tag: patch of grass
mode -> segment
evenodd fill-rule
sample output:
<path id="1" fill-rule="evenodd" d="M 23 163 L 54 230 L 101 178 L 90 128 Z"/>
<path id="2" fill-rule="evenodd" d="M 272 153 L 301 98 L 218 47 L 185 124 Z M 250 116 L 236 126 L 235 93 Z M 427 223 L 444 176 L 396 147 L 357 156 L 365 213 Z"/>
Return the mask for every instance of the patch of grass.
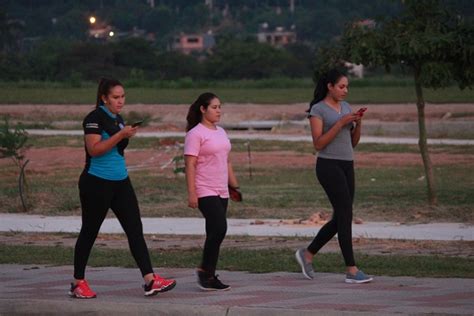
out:
<path id="1" fill-rule="evenodd" d="M 79 193 L 78 194 L 77 183 L 81 170 L 77 169 L 67 169 L 63 170 L 58 170 L 50 173 L 26 171 L 26 177 L 28 184 L 28 198 L 27 202 L 30 206 L 29 213 L 34 214 L 60 215 L 71 214 L 79 214 L 80 210 Z M 18 173 L 10 173 L 2 175 L 2 181 L 0 181 L 0 206 L 1 212 L 22 212 L 17 183 Z"/>
<path id="2" fill-rule="evenodd" d="M 5 104 L 94 104 L 95 87 L 62 88 L 60 89 L 48 87 L 36 88 L 37 87 L 23 88 L 12 86 L 4 90 L 0 103 Z M 279 104 L 306 103 L 312 99 L 313 87 L 271 88 L 230 88 L 218 86 L 212 89 L 225 103 L 246 103 Z M 163 103 L 168 104 L 190 104 L 199 94 L 203 92 L 203 88 L 185 88 L 181 89 L 128 87 L 127 92 L 127 104 L 134 104 L 140 103 L 149 104 Z M 401 103 L 416 102 L 415 89 L 411 86 L 390 86 L 386 87 L 370 86 L 354 86 L 350 91 L 348 101 L 353 104 L 362 103 L 368 104 L 379 103 Z M 455 86 L 444 89 L 432 90 L 424 90 L 426 101 L 432 103 L 460 103 L 470 102 L 474 97 L 474 90 L 461 90 Z"/>
<path id="3" fill-rule="evenodd" d="M 124 120 L 127 125 L 130 125 L 136 122 L 140 121 L 142 122 L 141 127 L 145 127 L 149 125 L 149 124 L 152 119 L 152 114 L 147 112 L 141 112 L 131 111 L 126 114 L 124 114 Z"/>
<path id="4" fill-rule="evenodd" d="M 29 135 L 27 145 L 36 148 L 63 147 L 63 146 L 76 148 L 84 146 L 83 136 L 65 136 L 63 135 L 53 136 Z M 157 138 L 153 138 L 135 137 L 129 142 L 127 149 L 155 149 L 164 146 L 168 146 L 177 143 L 184 143 L 184 137 Z"/>
<path id="5" fill-rule="evenodd" d="M 285 151 L 291 151 L 295 152 L 302 153 L 314 152 L 313 144 L 310 142 L 301 142 L 279 141 L 251 140 L 250 141 L 242 140 L 232 140 L 232 151 L 239 152 L 247 152 L 249 146 L 251 152 Z"/>
<path id="6" fill-rule="evenodd" d="M 34 122 L 22 121 L 21 124 L 22 127 L 26 129 L 52 129 L 52 126 L 50 122 Z"/>
<path id="7" fill-rule="evenodd" d="M 174 137 L 158 138 L 154 138 L 135 137 L 131 139 L 127 148 L 128 149 L 156 149 L 168 146 L 174 147 L 174 145 L 179 144 L 184 144 L 184 137 Z"/>
<path id="8" fill-rule="evenodd" d="M 232 140 L 232 152 L 247 152 L 249 142 L 251 152 L 285 151 L 291 151 L 301 153 L 314 153 L 313 143 L 304 141 L 299 142 L 279 141 L 253 140 L 249 141 L 243 140 Z M 71 147 L 83 147 L 83 136 L 49 136 L 29 135 L 27 145 L 37 148 L 42 148 L 66 146 Z M 357 146 L 356 151 L 363 152 L 396 153 L 419 153 L 418 145 L 392 144 L 380 144 L 362 143 Z M 152 149 L 171 145 L 176 143 L 183 144 L 185 139 L 181 137 L 151 138 L 136 137 L 129 142 L 128 149 Z M 431 153 L 466 154 L 474 154 L 474 146 L 464 145 L 457 146 L 445 145 L 430 145 L 429 149 Z"/>
<path id="9" fill-rule="evenodd" d="M 392 255 L 388 256 L 372 255 L 360 255 L 356 257 L 360 264 L 368 272 L 374 275 L 427 277 L 451 277 L 474 278 L 474 260 L 469 258 L 457 258 L 434 256 L 408 256 Z M 255 273 L 263 273 L 283 271 L 296 272 L 301 271 L 294 259 L 293 249 L 263 249 L 255 250 L 233 249 L 222 249 L 218 269 L 236 271 L 247 271 Z M 23 246 L 17 245 L 13 246 L 0 244 L 0 264 L 36 264 L 71 265 L 73 261 L 73 248 L 57 246 Z M 200 262 L 202 251 L 199 249 L 183 251 L 179 250 L 173 251 L 168 250 L 163 252 L 155 250 L 150 251 L 151 259 L 155 266 L 174 268 L 193 268 Z M 101 249 L 94 246 L 88 265 L 97 267 L 104 266 L 114 266 L 132 268 L 137 267 L 129 251 L 120 249 Z M 332 253 L 318 254 L 317 270 L 321 272 L 330 272 L 341 273 L 345 270 L 340 254 Z"/>
<path id="10" fill-rule="evenodd" d="M 29 135 L 27 145 L 37 148 L 60 147 L 64 146 L 71 147 L 83 147 L 84 143 L 83 136 L 47 136 L 33 135 Z"/>
<path id="11" fill-rule="evenodd" d="M 474 153 L 474 146 L 466 145 L 453 146 L 447 145 L 437 145 L 435 146 L 431 146 L 429 147 L 430 153 L 438 153 L 459 154 L 464 154 L 473 155 Z"/>
<path id="12" fill-rule="evenodd" d="M 420 220 L 450 221 L 461 222 L 472 222 L 474 218 L 472 207 L 474 203 L 474 196 L 469 192 L 474 184 L 474 169 L 461 166 L 446 166 L 435 167 L 435 177 L 439 203 L 439 207 L 428 207 L 426 203 L 426 181 L 423 177 L 424 172 L 422 167 L 387 168 L 364 168 L 356 171 L 356 192 L 355 203 L 356 213 L 362 216 L 382 219 L 386 216 L 393 219 L 407 220 L 409 221 L 421 216 Z"/>
<path id="13" fill-rule="evenodd" d="M 158 80 L 156 81 L 135 79 L 122 81 L 126 87 L 135 87 L 176 89 L 191 88 L 232 88 L 236 89 L 249 88 L 302 88 L 300 87 L 311 88 L 315 87 L 312 78 L 299 78 L 277 77 L 261 79 L 223 80 L 197 80 L 187 77 L 174 80 Z M 59 82 L 24 80 L 16 82 L 0 82 L 0 87 L 5 88 L 10 88 L 14 87 L 23 88 L 52 88 L 59 89 L 81 87 L 95 87 L 97 83 L 89 81 L 76 82 L 64 81 Z M 398 77 L 391 75 L 384 75 L 360 79 L 358 78 L 351 79 L 351 86 L 356 87 L 365 87 L 369 86 L 374 87 L 413 86 L 413 78 L 407 77 Z"/>
<path id="14" fill-rule="evenodd" d="M 416 99 L 414 86 L 408 86 L 404 87 L 359 87 L 350 89 L 348 97 L 348 103 L 357 104 L 363 103 L 367 104 L 378 103 L 412 103 L 416 102 Z M 431 89 L 424 89 L 424 93 L 425 101 L 431 103 L 469 103 L 474 97 L 474 90 L 465 89 L 464 91 L 456 87 L 449 87 L 449 88 L 433 90 Z"/>
<path id="15" fill-rule="evenodd" d="M 393 144 L 383 144 L 363 143 L 359 143 L 354 151 L 363 152 L 367 152 L 390 153 L 419 153 L 419 149 L 418 145 Z"/>
<path id="16" fill-rule="evenodd" d="M 453 118 L 457 118 L 472 117 L 474 116 L 474 112 L 460 112 L 456 113 L 452 113 L 451 117 Z"/>
<path id="17" fill-rule="evenodd" d="M 474 184 L 474 171 L 470 168 L 459 166 L 449 166 L 437 167 L 435 172 L 439 197 L 439 205 L 436 209 L 428 207 L 426 201 L 426 194 L 425 181 L 419 179 L 424 173 L 421 167 L 385 168 L 357 168 L 356 173 L 356 193 L 354 206 L 355 214 L 365 220 L 395 220 L 410 221 L 420 219 L 419 213 L 422 209 L 422 220 L 473 222 L 472 204 L 474 206 L 474 197 L 470 192 Z M 253 218 L 307 218 L 311 214 L 318 211 L 333 212 L 326 195 L 317 180 L 314 171 L 296 168 L 276 170 L 269 168 L 254 170 L 256 175 L 252 181 L 242 176 L 240 180 L 245 202 L 240 205 L 231 203 L 229 215 L 234 217 Z M 240 174 L 245 174 L 243 170 Z"/>
<path id="18" fill-rule="evenodd" d="M 422 166 L 389 168 L 356 168 L 356 192 L 354 206 L 355 215 L 365 220 L 417 221 L 424 220 L 466 222 L 474 222 L 473 206 L 474 168 L 458 165 L 442 165 L 435 168 L 439 206 L 432 208 L 427 205 L 425 180 L 421 178 L 424 174 Z M 317 181 L 313 168 L 253 168 L 253 179 L 248 179 L 246 166 L 235 166 L 244 196 L 244 203 L 229 203 L 228 216 L 235 218 L 307 218 L 314 212 L 332 212 L 332 208 L 324 191 Z M 137 170 L 129 172 L 144 216 L 164 216 L 189 217 L 200 216 L 199 211 L 188 208 L 185 178 L 168 172 L 145 170 Z M 81 169 L 68 169 L 47 173 L 27 173 L 32 203 L 31 213 L 50 215 L 59 214 L 80 214 L 77 182 Z M 0 184 L 0 207 L 3 212 L 16 212 L 20 210 L 17 189 L 17 173 L 10 167 L 3 175 Z"/>
<path id="19" fill-rule="evenodd" d="M 62 112 L 56 112 L 53 110 L 47 110 L 41 107 L 35 109 L 34 113 L 28 112 L 29 113 L 19 112 L 8 113 L 8 116 L 12 118 L 12 121 L 26 122 L 28 123 L 32 121 L 35 123 L 47 124 L 52 125 L 58 121 L 76 121 L 80 125 L 84 118 L 83 114 L 71 112 L 66 113 Z"/>

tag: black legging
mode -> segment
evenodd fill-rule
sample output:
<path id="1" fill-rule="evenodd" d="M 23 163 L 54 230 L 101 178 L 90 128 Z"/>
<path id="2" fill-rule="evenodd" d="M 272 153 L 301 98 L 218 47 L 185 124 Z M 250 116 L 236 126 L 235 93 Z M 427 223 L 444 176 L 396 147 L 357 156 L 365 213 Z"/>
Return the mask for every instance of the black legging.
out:
<path id="1" fill-rule="evenodd" d="M 228 199 L 217 196 L 207 196 L 198 199 L 198 206 L 205 219 L 206 238 L 204 246 L 202 260 L 200 268 L 208 274 L 212 276 L 215 275 L 216 268 L 221 244 L 225 237 L 227 229 L 226 213 L 228 204 Z"/>
<path id="2" fill-rule="evenodd" d="M 337 234 L 339 243 L 344 259 L 346 266 L 355 266 L 352 244 L 352 208 L 355 186 L 353 161 L 318 158 L 316 165 L 316 174 L 319 181 L 328 196 L 333 208 L 333 218 L 323 226 L 307 249 L 311 253 L 315 254 L 331 239 Z"/>
<path id="3" fill-rule="evenodd" d="M 77 279 L 84 279 L 85 270 L 91 250 L 109 208 L 114 212 L 127 236 L 130 249 L 135 260 L 143 276 L 153 272 L 149 255 L 145 240 L 144 241 L 143 231 L 137 199 L 129 178 L 119 181 L 111 181 L 99 178 L 89 174 L 84 171 L 79 178 L 79 188 L 82 211 L 82 225 L 80 233 L 75 246 L 74 263 L 74 277 Z"/>

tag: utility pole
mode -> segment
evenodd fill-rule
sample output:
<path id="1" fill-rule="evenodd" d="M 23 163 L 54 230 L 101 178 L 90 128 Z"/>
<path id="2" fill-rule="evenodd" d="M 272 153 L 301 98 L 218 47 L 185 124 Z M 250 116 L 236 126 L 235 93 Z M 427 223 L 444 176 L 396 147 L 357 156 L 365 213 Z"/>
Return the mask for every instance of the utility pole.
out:
<path id="1" fill-rule="evenodd" d="M 295 0 L 289 0 L 290 2 L 290 10 L 291 14 L 293 14 L 295 9 Z"/>

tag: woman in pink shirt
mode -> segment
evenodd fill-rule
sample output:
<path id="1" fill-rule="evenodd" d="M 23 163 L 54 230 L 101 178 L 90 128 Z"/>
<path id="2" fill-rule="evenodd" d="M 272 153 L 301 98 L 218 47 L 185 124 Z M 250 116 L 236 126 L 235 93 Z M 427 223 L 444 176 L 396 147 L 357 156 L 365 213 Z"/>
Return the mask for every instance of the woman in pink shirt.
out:
<path id="1" fill-rule="evenodd" d="M 230 286 L 222 283 L 215 273 L 221 244 L 225 236 L 227 228 L 226 214 L 229 196 L 229 187 L 238 191 L 238 183 L 228 158 L 231 148 L 231 144 L 224 129 L 216 125 L 220 120 L 221 112 L 221 103 L 218 97 L 212 93 L 207 92 L 200 95 L 190 107 L 187 116 L 187 124 L 184 150 L 188 197 L 188 206 L 192 208 L 199 208 L 205 219 L 206 225 L 206 239 L 203 251 L 202 261 L 197 271 L 199 287 L 204 290 L 229 290 Z"/>

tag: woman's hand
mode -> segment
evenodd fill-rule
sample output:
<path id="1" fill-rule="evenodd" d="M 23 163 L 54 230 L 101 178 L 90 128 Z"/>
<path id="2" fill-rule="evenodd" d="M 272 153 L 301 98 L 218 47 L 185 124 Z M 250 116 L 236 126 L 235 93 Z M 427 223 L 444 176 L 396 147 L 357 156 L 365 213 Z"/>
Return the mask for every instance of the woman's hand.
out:
<path id="1" fill-rule="evenodd" d="M 196 194 L 194 193 L 189 193 L 188 196 L 188 206 L 191 208 L 197 208 L 198 206 L 198 199 Z"/>
<path id="2" fill-rule="evenodd" d="M 361 117 L 357 114 L 355 113 L 352 113 L 345 115 L 337 122 L 339 123 L 341 128 L 355 121 L 360 120 Z"/>
<path id="3" fill-rule="evenodd" d="M 137 133 L 138 127 L 133 127 L 129 125 L 125 126 L 120 132 L 122 134 L 123 138 L 129 138 L 133 137 Z"/>

